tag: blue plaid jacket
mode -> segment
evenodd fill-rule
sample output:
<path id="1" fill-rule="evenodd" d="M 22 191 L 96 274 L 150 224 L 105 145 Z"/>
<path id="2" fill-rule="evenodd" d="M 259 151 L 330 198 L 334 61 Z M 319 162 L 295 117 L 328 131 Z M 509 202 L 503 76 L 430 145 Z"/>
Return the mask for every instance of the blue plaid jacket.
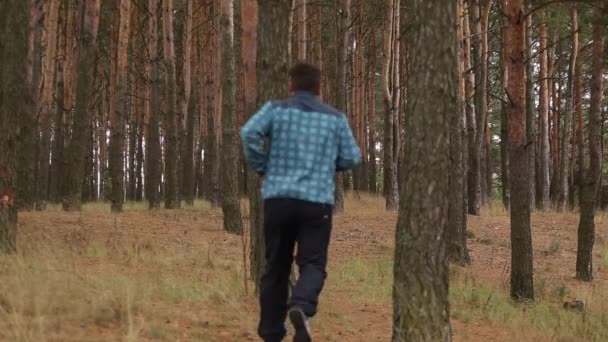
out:
<path id="1" fill-rule="evenodd" d="M 264 199 L 277 198 L 290 198 L 325 204 L 334 204 L 335 172 L 349 170 L 360 162 L 360 150 L 354 138 L 346 116 L 333 108 L 321 102 L 319 98 L 308 92 L 296 92 L 295 95 L 285 100 L 268 102 L 245 124 L 240 133 L 246 158 L 251 167 L 259 174 L 264 176 L 262 195 Z M 268 148 L 264 149 L 264 140 L 268 138 Z"/>

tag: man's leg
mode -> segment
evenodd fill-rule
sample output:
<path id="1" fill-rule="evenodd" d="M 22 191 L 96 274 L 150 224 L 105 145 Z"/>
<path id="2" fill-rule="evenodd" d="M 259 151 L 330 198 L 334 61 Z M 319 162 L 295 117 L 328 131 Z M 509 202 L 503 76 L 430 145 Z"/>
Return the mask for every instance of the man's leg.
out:
<path id="1" fill-rule="evenodd" d="M 264 274 L 261 279 L 260 302 L 261 316 L 258 329 L 259 336 L 267 342 L 280 342 L 286 333 L 284 324 L 287 312 L 288 284 L 294 249 L 296 228 L 293 224 L 292 203 L 288 200 L 281 200 L 277 199 L 264 201 L 264 233 L 266 250 L 265 255 L 266 262 Z"/>
<path id="2" fill-rule="evenodd" d="M 331 234 L 332 222 L 332 207 L 329 205 L 317 204 L 302 202 L 299 207 L 298 212 L 298 219 L 299 226 L 297 238 L 298 248 L 296 259 L 300 272 L 298 280 L 291 297 L 290 306 L 301 309 L 306 316 L 311 317 L 315 315 L 317 310 L 318 298 L 322 289 L 326 276 L 326 268 L 329 242 Z"/>

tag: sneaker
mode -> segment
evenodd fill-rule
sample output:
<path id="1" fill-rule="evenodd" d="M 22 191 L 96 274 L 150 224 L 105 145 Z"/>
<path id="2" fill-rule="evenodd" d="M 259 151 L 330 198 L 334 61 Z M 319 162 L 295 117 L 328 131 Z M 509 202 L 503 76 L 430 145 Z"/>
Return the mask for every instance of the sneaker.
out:
<path id="1" fill-rule="evenodd" d="M 309 319 L 300 308 L 292 308 L 289 312 L 289 318 L 295 330 L 295 333 L 293 341 L 296 342 L 310 342 L 312 341 L 310 333 Z"/>

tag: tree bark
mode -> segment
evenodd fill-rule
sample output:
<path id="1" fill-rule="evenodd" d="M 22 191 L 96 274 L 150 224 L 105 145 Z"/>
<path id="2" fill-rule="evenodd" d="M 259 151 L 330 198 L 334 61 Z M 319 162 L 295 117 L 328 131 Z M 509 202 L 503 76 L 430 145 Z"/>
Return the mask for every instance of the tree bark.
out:
<path id="1" fill-rule="evenodd" d="M 457 30 L 456 47 L 456 65 L 458 72 L 458 105 L 455 112 L 450 116 L 450 137 L 449 142 L 450 148 L 449 197 L 448 220 L 446 236 L 446 245 L 448 259 L 452 262 L 464 265 L 471 263 L 467 247 L 466 218 L 464 191 L 465 179 L 465 169 L 466 155 L 463 146 L 463 142 L 465 129 L 464 86 L 464 80 L 461 60 L 463 56 L 461 45 L 463 41 L 462 23 L 459 19 Z M 458 0 L 457 7 L 458 18 L 462 17 L 463 11 L 463 0 Z"/>
<path id="2" fill-rule="evenodd" d="M 544 14 L 541 14 L 540 33 L 540 73 L 539 77 L 540 87 L 540 108 L 539 118 L 540 122 L 540 169 L 541 173 L 539 178 L 540 182 L 540 192 L 537 199 L 537 207 L 542 210 L 547 210 L 550 206 L 550 156 L 549 133 L 549 107 L 548 62 L 547 35 L 547 28 L 545 23 Z"/>
<path id="3" fill-rule="evenodd" d="M 53 101 L 57 53 L 57 41 L 58 23 L 60 2 L 57 0 L 48 0 L 47 15 L 45 19 L 45 26 L 43 36 L 46 35 L 46 46 L 45 53 L 42 64 L 42 74 L 40 98 L 38 105 L 38 111 L 39 115 L 38 124 L 39 137 L 38 144 L 37 202 L 36 206 L 38 210 L 45 210 L 47 205 L 49 190 L 50 155 L 52 114 L 54 110 Z"/>
<path id="4" fill-rule="evenodd" d="M 175 209 L 180 207 L 180 202 L 178 196 L 179 187 L 177 170 L 178 168 L 178 158 L 177 115 L 177 100 L 176 93 L 177 89 L 176 72 L 176 66 L 174 44 L 173 15 L 173 0 L 163 0 L 163 41 L 164 61 L 166 73 L 166 81 L 167 113 L 166 117 L 167 125 L 166 138 L 165 179 L 165 209 Z"/>
<path id="5" fill-rule="evenodd" d="M 508 127 L 507 123 L 508 99 L 504 91 L 502 98 L 503 102 L 501 104 L 501 126 L 500 137 L 501 141 L 500 145 L 501 165 L 501 183 L 502 199 L 503 205 L 506 209 L 510 209 L 510 182 L 509 171 L 508 148 Z M 506 89 L 508 82 L 508 72 L 507 68 L 508 62 L 506 58 L 506 30 L 504 26 L 506 20 L 503 18 L 501 22 L 503 23 L 503 27 L 501 30 L 501 53 L 500 57 L 501 79 L 501 93 Z M 501 10 L 504 10 L 506 4 L 506 0 L 501 0 Z M 529 51 L 528 47 L 525 51 Z"/>
<path id="6" fill-rule="evenodd" d="M 184 93 L 182 97 L 181 109 L 186 121 L 185 128 L 186 135 L 184 140 L 182 148 L 184 152 L 182 156 L 183 163 L 182 184 L 182 192 L 186 205 L 190 206 L 194 205 L 195 190 L 194 153 L 194 129 L 198 98 L 197 86 L 200 80 L 196 75 L 193 82 L 191 76 L 194 59 L 192 55 L 194 48 L 194 41 L 198 39 L 198 35 L 193 36 L 194 5 L 192 0 L 187 0 L 186 5 L 187 12 L 185 30 L 182 41 L 184 58 L 183 67 L 183 81 Z"/>
<path id="7" fill-rule="evenodd" d="M 582 193 L 585 163 L 584 135 L 583 116 L 583 92 L 582 69 L 582 63 L 577 63 L 575 68 L 574 79 L 574 104 L 576 115 L 576 127 L 577 125 L 576 133 L 577 155 L 577 170 L 575 176 L 575 181 L 579 203 L 582 203 Z"/>
<path id="8" fill-rule="evenodd" d="M 570 159 L 573 154 L 570 150 L 573 115 L 574 108 L 573 103 L 574 99 L 573 84 L 573 75 L 576 69 L 576 65 L 578 62 L 578 52 L 579 48 L 578 35 L 578 15 L 574 5 L 571 10 L 571 22 L 572 42 L 570 60 L 567 83 L 566 106 L 564 114 L 563 127 L 563 133 L 561 139 L 561 162 L 559 170 L 559 197 L 557 207 L 559 211 L 564 211 L 568 202 L 569 190 L 569 173 Z"/>
<path id="9" fill-rule="evenodd" d="M 467 199 L 468 213 L 472 215 L 480 215 L 480 185 L 479 172 L 477 172 L 478 167 L 479 156 L 475 149 L 476 139 L 476 105 L 474 101 L 475 87 L 475 73 L 472 64 L 471 56 L 472 52 L 472 33 L 470 28 L 473 5 L 471 1 L 466 1 L 464 23 L 463 25 L 465 41 L 464 46 L 465 53 L 464 57 L 465 83 L 466 114 L 467 128 L 468 165 L 467 170 Z"/>
<path id="10" fill-rule="evenodd" d="M 449 146 L 450 125 L 455 113 L 461 112 L 458 108 L 456 34 L 457 7 L 455 1 L 442 1 L 430 7 L 424 0 L 413 0 L 411 4 L 411 24 L 414 31 L 419 33 L 412 37 L 411 49 L 417 52 L 411 55 L 408 82 L 408 95 L 406 123 L 406 148 L 405 155 L 407 168 L 402 175 L 406 191 L 401 192 L 401 204 L 397 227 L 394 272 L 393 300 L 394 306 L 393 341 L 451 341 L 448 295 L 448 265 L 446 255 L 446 233 L 448 213 L 450 150 Z"/>
<path id="11" fill-rule="evenodd" d="M 346 78 L 349 34 L 349 30 L 351 19 L 351 0 L 340 0 L 336 2 L 338 4 L 337 19 L 337 46 L 336 83 L 336 107 L 339 111 L 346 112 L 347 100 L 347 83 Z M 339 213 L 344 211 L 344 193 L 345 189 L 344 182 L 346 176 L 343 172 L 336 175 L 335 188 L 335 200 L 334 211 Z"/>
<path id="12" fill-rule="evenodd" d="M 203 178 L 205 179 L 206 199 L 210 202 L 212 207 L 219 207 L 219 174 L 218 170 L 219 148 L 219 144 L 216 135 L 216 128 L 215 124 L 217 114 L 215 108 L 215 85 L 214 87 L 216 69 L 215 67 L 217 55 L 214 51 L 218 48 L 216 42 L 213 22 L 214 12 L 213 6 L 210 2 L 207 6 L 207 15 L 209 19 L 205 29 L 210 41 L 212 49 L 206 56 L 207 61 L 206 66 L 205 99 L 207 118 L 207 131 L 203 171 Z"/>
<path id="13" fill-rule="evenodd" d="M 528 149 L 529 190 L 530 198 L 530 205 L 532 211 L 535 207 L 536 167 L 537 136 L 535 120 L 536 116 L 533 80 L 533 75 L 534 65 L 530 59 L 533 42 L 532 35 L 532 14 L 529 14 L 527 18 L 526 29 L 526 38 L 525 57 L 528 62 L 526 64 L 526 129 Z"/>
<path id="14" fill-rule="evenodd" d="M 148 106 L 149 120 L 147 129 L 146 144 L 146 193 L 150 210 L 160 208 L 161 202 L 160 193 L 161 171 L 161 167 L 160 126 L 160 110 L 158 80 L 158 38 L 157 15 L 157 0 L 148 0 L 149 17 L 148 24 L 149 45 L 148 86 L 149 97 Z"/>
<path id="15" fill-rule="evenodd" d="M 97 38 L 99 23 L 100 0 L 86 0 L 84 5 L 83 30 L 80 39 L 80 46 L 77 63 L 76 92 L 75 108 L 73 116 L 72 137 L 69 146 L 66 150 L 65 159 L 66 170 L 65 183 L 66 193 L 62 202 L 64 210 L 80 210 L 81 206 L 82 180 L 84 175 L 85 159 L 88 155 L 87 144 L 90 134 L 90 113 L 89 109 L 94 87 L 95 64 L 97 55 Z"/>
<path id="16" fill-rule="evenodd" d="M 257 88 L 257 107 L 261 107 L 267 101 L 288 96 L 286 86 L 288 82 L 289 57 L 287 48 L 289 40 L 289 19 L 290 5 L 288 1 L 265 0 L 258 0 L 259 12 L 259 22 L 257 36 L 256 82 L 265 86 Z M 258 228 L 256 236 L 252 236 L 252 255 L 256 256 L 256 266 L 251 268 L 258 285 L 264 264 L 264 257 L 263 230 Z M 260 227 L 261 216 L 256 226 Z"/>
<path id="17" fill-rule="evenodd" d="M 297 29 L 298 53 L 298 57 L 297 57 L 299 61 L 307 61 L 307 44 L 308 40 L 307 33 L 307 0 L 297 0 L 298 2 L 297 12 L 298 16 Z"/>
<path id="18" fill-rule="evenodd" d="M 601 110 L 603 91 L 603 75 L 605 52 L 605 30 L 603 22 L 604 15 L 601 10 L 596 10 L 593 22 L 593 44 L 592 61 L 591 94 L 589 113 L 589 166 L 585 168 L 586 175 L 582 185 L 581 210 L 578 231 L 578 238 L 576 272 L 577 279 L 584 281 L 593 281 L 593 249 L 595 238 L 595 215 L 597 194 L 602 170 L 601 137 L 601 123 L 602 119 Z"/>
<path id="19" fill-rule="evenodd" d="M 532 242 L 530 226 L 529 181 L 526 129 L 525 98 L 525 62 L 524 57 L 525 35 L 525 17 L 524 8 L 521 0 L 509 0 L 505 9 L 507 20 L 507 57 L 509 62 L 508 69 L 509 70 L 507 92 L 509 100 L 508 123 L 509 154 L 511 183 L 511 244 L 512 248 L 511 259 L 511 297 L 517 300 L 534 300 L 532 250 Z"/>
<path id="20" fill-rule="evenodd" d="M 235 93 L 235 69 L 234 44 L 234 0 L 223 0 L 221 7 L 221 38 L 222 60 L 222 161 L 221 191 L 222 191 L 221 201 L 224 218 L 224 230 L 233 234 L 242 234 L 242 223 L 240 209 L 238 181 L 238 160 L 237 137 L 235 125 L 235 115 L 234 111 Z"/>
<path id="21" fill-rule="evenodd" d="M 8 0 L 0 2 L 0 58 L 1 62 L 0 67 L 0 128 L 0 180 L 0 253 L 12 253 L 16 251 L 17 215 L 17 209 L 15 205 L 17 161 L 20 122 L 22 118 L 30 115 L 33 108 L 31 86 L 27 79 L 28 31 L 29 6 L 30 2 L 21 0 Z"/>
<path id="22" fill-rule="evenodd" d="M 395 5 L 400 0 L 386 0 L 386 24 L 384 38 L 384 62 L 382 74 L 383 80 L 383 95 L 385 111 L 384 122 L 384 135 L 383 150 L 384 158 L 383 162 L 384 178 L 384 194 L 386 201 L 386 209 L 390 211 L 397 210 L 399 201 L 398 194 L 398 188 L 396 164 L 397 160 L 395 152 L 395 114 L 397 109 L 395 105 L 397 96 L 395 82 L 395 69 L 399 61 L 399 57 L 395 56 L 395 43 L 399 30 L 395 25 L 400 7 Z"/>
<path id="23" fill-rule="evenodd" d="M 368 188 L 370 193 L 374 194 L 378 192 L 377 187 L 377 172 L 376 149 L 376 81 L 375 83 L 376 75 L 376 31 L 372 28 L 371 37 L 371 48 L 369 53 L 370 57 L 370 74 L 368 80 L 368 85 L 367 90 L 369 99 L 368 100 L 368 150 L 369 154 L 368 171 Z"/>
<path id="24" fill-rule="evenodd" d="M 111 123 L 110 158 L 110 166 L 112 184 L 111 205 L 112 212 L 122 212 L 125 193 L 124 175 L 125 159 L 125 127 L 127 111 L 127 106 L 129 94 L 127 80 L 128 54 L 130 30 L 131 6 L 131 0 L 121 0 L 120 7 L 120 18 L 116 68 L 116 93 L 113 119 Z"/>
<path id="25" fill-rule="evenodd" d="M 35 208 L 36 200 L 36 176 L 35 172 L 36 168 L 36 130 L 36 116 L 35 111 L 31 110 L 20 117 L 18 144 L 19 153 L 17 155 L 16 192 L 15 205 L 20 210 L 31 210 Z M 41 49 L 41 42 L 40 35 L 41 29 L 39 23 L 42 12 L 42 0 L 29 0 L 28 42 L 26 62 L 26 82 L 30 90 L 30 101 L 35 98 L 40 75 L 39 70 L 36 70 L 35 65 L 39 64 Z"/>

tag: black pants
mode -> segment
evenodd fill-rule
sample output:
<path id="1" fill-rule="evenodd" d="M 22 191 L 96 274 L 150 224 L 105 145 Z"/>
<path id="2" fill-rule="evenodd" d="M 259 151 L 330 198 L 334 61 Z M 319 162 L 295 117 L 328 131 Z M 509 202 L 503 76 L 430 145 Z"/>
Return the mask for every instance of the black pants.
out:
<path id="1" fill-rule="evenodd" d="M 325 280 L 328 248 L 331 233 L 332 219 L 332 205 L 319 204 L 293 199 L 269 199 L 264 202 L 264 231 L 266 252 L 265 256 L 266 262 L 265 272 L 261 280 L 260 298 L 261 316 L 258 329 L 259 335 L 267 342 L 281 341 L 286 333 L 284 324 L 289 307 L 300 307 L 308 317 L 314 316 L 317 310 L 318 298 Z M 289 301 L 289 279 L 296 241 L 298 246 L 296 258 L 296 262 L 299 268 L 299 277 Z"/>

